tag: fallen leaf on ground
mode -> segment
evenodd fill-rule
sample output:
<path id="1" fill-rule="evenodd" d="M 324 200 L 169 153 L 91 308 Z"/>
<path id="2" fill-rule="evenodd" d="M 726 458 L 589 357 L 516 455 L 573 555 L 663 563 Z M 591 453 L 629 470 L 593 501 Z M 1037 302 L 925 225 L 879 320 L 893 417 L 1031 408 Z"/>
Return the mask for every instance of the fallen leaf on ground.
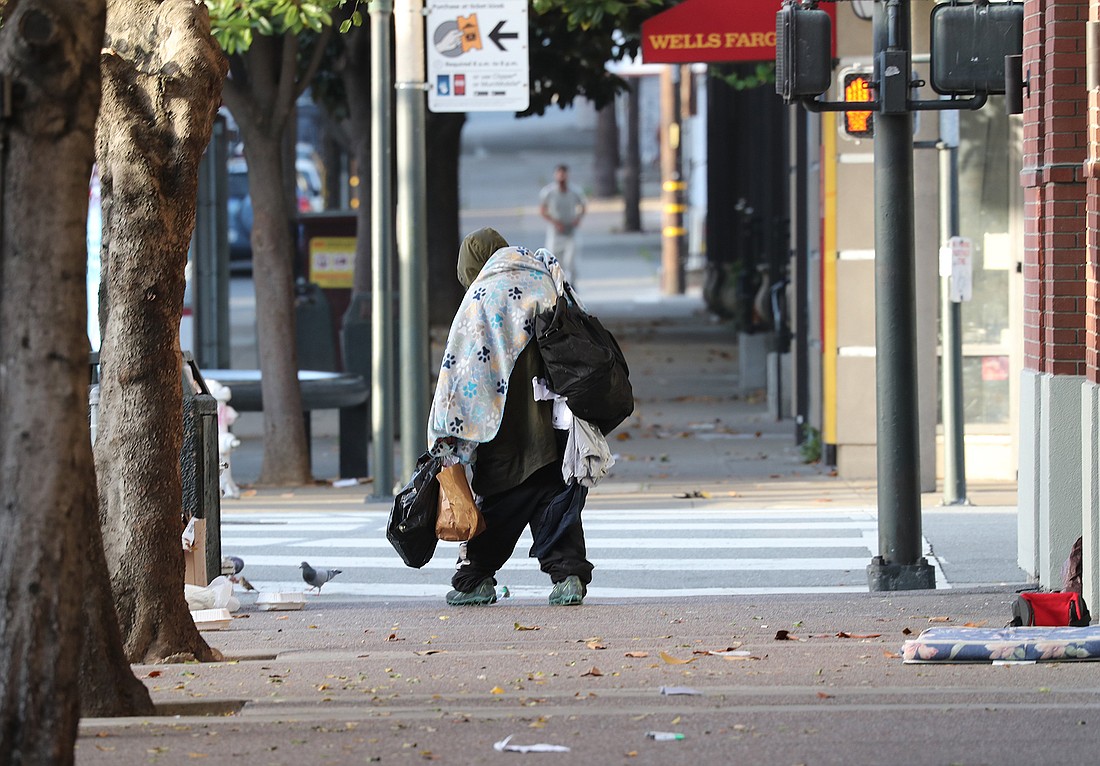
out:
<path id="1" fill-rule="evenodd" d="M 385 640 L 390 642 L 395 641 L 402 641 L 406 639 L 402 638 L 399 638 L 396 633 L 391 633 Z"/>
<path id="2" fill-rule="evenodd" d="M 947 616 L 940 616 L 936 617 L 932 617 L 928 619 L 930 623 L 946 623 L 951 621 L 951 618 Z"/>
<path id="3" fill-rule="evenodd" d="M 599 677 L 604 675 L 602 671 L 594 666 L 587 671 L 581 674 L 582 677 L 590 676 L 595 677 Z"/>
<path id="4" fill-rule="evenodd" d="M 630 432 L 625 432 L 620 432 L 616 435 L 616 439 L 620 441 L 624 441 L 631 438 Z"/>
<path id="5" fill-rule="evenodd" d="M 415 653 L 420 656 L 427 656 L 439 653 L 443 653 L 445 650 L 437 649 L 430 649 L 417 651 Z"/>
<path id="6" fill-rule="evenodd" d="M 664 651 L 660 651 L 659 655 L 664 662 L 675 665 L 686 664 L 693 662 L 696 659 L 693 657 L 689 659 L 680 659 L 673 656 Z"/>
<path id="7" fill-rule="evenodd" d="M 498 695 L 506 693 L 504 689 L 498 686 L 497 686 L 490 689 L 490 694 Z"/>
<path id="8" fill-rule="evenodd" d="M 898 659 L 903 656 L 899 653 L 893 652 L 886 649 L 883 653 L 886 658 L 893 659 Z"/>
<path id="9" fill-rule="evenodd" d="M 978 622 L 968 622 L 964 624 L 964 627 L 973 628 L 978 628 L 985 627 L 989 621 L 983 620 Z"/>
<path id="10" fill-rule="evenodd" d="M 836 637 L 840 638 L 863 639 L 877 638 L 882 636 L 878 633 L 866 634 L 853 634 L 841 631 L 836 634 Z"/>
<path id="11" fill-rule="evenodd" d="M 774 640 L 781 641 L 799 641 L 800 639 L 793 635 L 789 631 L 782 629 L 777 631 Z"/>
<path id="12" fill-rule="evenodd" d="M 630 658 L 645 658 L 649 656 L 649 652 L 639 651 L 633 651 L 629 652 L 625 652 L 624 656 Z"/>
<path id="13" fill-rule="evenodd" d="M 823 692 L 818 691 L 817 694 L 818 698 L 823 699 L 828 699 L 833 697 L 833 695 Z"/>
<path id="14" fill-rule="evenodd" d="M 900 631 L 905 635 L 910 635 L 912 634 L 912 630 L 907 627 Z"/>
<path id="15" fill-rule="evenodd" d="M 586 643 L 587 648 L 594 650 L 605 650 L 607 647 L 598 641 L 596 640 L 591 640 Z"/>
<path id="16" fill-rule="evenodd" d="M 533 626 L 526 626 L 522 625 L 518 622 L 514 622 L 514 630 L 519 631 L 524 631 L 541 630 L 540 626 L 535 625 Z"/>

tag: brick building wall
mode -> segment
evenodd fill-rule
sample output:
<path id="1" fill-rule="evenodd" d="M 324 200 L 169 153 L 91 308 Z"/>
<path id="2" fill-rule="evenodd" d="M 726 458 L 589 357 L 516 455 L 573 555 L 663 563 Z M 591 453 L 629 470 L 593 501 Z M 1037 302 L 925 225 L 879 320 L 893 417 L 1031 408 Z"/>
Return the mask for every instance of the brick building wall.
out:
<path id="1" fill-rule="evenodd" d="M 1100 383 L 1100 287 L 1100 268 L 1097 263 L 1100 259 L 1100 82 L 1090 81 L 1100 79 L 1100 72 L 1094 73 L 1087 84 L 1087 160 L 1084 167 L 1086 182 L 1086 216 L 1085 313 L 1084 343 L 1085 347 L 1085 375 L 1094 384 Z M 1100 23 L 1100 2 L 1090 2 L 1089 17 L 1090 26 L 1095 30 Z M 1085 77 L 1084 67 L 1081 72 L 1081 78 Z"/>
<path id="2" fill-rule="evenodd" d="M 1086 348 L 1097 348 L 1088 344 L 1088 327 L 1095 329 L 1095 321 L 1085 322 L 1091 309 L 1086 294 L 1088 238 L 1096 234 L 1086 235 L 1086 164 L 1088 137 L 1086 122 L 1089 103 L 1084 85 L 1085 61 L 1085 24 L 1090 9 L 1086 0 L 1037 0 L 1025 3 L 1023 67 L 1030 93 L 1025 94 L 1023 164 L 1021 180 L 1025 190 L 1024 296 L 1024 368 L 1057 375 L 1085 375 L 1090 358 L 1095 375 L 1096 353 L 1086 354 Z"/>

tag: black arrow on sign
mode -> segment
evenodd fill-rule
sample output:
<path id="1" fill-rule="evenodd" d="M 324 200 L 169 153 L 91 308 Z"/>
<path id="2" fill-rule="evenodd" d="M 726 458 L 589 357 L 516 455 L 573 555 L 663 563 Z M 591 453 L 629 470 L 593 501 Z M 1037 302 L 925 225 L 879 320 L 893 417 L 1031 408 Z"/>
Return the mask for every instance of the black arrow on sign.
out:
<path id="1" fill-rule="evenodd" d="M 495 26 L 488 36 L 492 41 L 500 50 L 505 51 L 505 47 L 501 44 L 500 40 L 505 39 L 518 39 L 518 33 L 514 32 L 502 32 L 501 29 L 507 20 L 501 20 Z"/>

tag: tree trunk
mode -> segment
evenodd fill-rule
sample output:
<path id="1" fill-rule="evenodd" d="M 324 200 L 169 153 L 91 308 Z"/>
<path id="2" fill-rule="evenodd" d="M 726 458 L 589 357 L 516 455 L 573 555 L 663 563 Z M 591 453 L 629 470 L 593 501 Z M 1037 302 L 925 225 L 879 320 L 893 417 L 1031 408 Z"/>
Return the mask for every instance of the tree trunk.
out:
<path id="1" fill-rule="evenodd" d="M 641 232 L 640 200 L 641 196 L 641 164 L 639 139 L 640 125 L 640 109 L 639 100 L 640 78 L 633 77 L 628 80 L 629 88 L 627 92 L 627 131 L 625 153 L 623 164 L 623 188 L 624 214 L 623 229 L 627 232 Z"/>
<path id="2" fill-rule="evenodd" d="M 304 425 L 301 395 L 297 377 L 297 352 L 295 339 L 293 244 L 290 239 L 288 226 L 289 214 L 281 185 L 276 179 L 283 177 L 282 145 L 280 137 L 246 131 L 244 145 L 249 168 L 249 185 L 253 206 L 254 222 L 252 231 L 253 275 L 255 285 L 258 346 L 264 404 L 264 453 L 259 483 L 301 485 L 311 481 L 309 454 Z"/>
<path id="3" fill-rule="evenodd" d="M 619 150 L 619 135 L 616 111 L 616 101 L 613 99 L 597 112 L 594 163 L 594 183 L 593 196 L 600 198 L 612 197 L 618 194 L 617 171 L 620 163 Z"/>
<path id="4" fill-rule="evenodd" d="M 96 494 L 87 413 L 88 354 L 85 238 L 89 178 L 94 155 L 93 133 L 99 100 L 99 52 L 103 41 L 104 5 L 102 0 L 61 3 L 49 0 L 8 3 L 0 32 L 0 70 L 12 78 L 16 96 L 11 117 L 3 124 L 3 161 L 0 194 L 0 414 L 0 647 L 0 764 L 72 764 L 78 721 L 78 664 L 82 640 L 81 587 L 84 579 L 80 545 Z"/>
<path id="5" fill-rule="evenodd" d="M 298 85 L 293 79 L 296 70 L 297 40 L 292 36 L 274 37 L 257 34 L 246 52 L 234 57 L 224 97 L 241 130 L 249 172 L 249 189 L 253 206 L 252 245 L 258 343 L 264 409 L 264 452 L 259 483 L 269 485 L 300 485 L 312 482 L 309 448 L 305 432 L 301 394 L 297 373 L 297 358 L 294 305 L 294 270 L 295 248 L 288 229 L 292 214 L 283 195 L 283 179 L 287 170 L 283 158 L 283 137 Z"/>
<path id="6" fill-rule="evenodd" d="M 179 340 L 187 252 L 194 227 L 198 163 L 209 141 L 225 72 L 225 61 L 211 35 L 205 6 L 186 0 L 109 0 L 108 28 L 103 55 L 103 105 L 97 132 L 97 152 L 103 197 L 103 260 L 106 264 L 106 324 L 101 350 L 101 393 L 96 454 L 105 550 L 126 655 L 131 662 L 151 662 L 184 655 L 207 661 L 217 657 L 197 632 L 183 596 L 183 574 L 180 457 L 182 438 L 181 358 Z"/>
<path id="7" fill-rule="evenodd" d="M 364 320 L 370 319 L 370 304 L 368 299 L 372 290 L 372 187 L 371 180 L 372 106 L 370 44 L 370 27 L 366 25 L 352 28 L 343 38 L 345 52 L 344 61 L 340 73 L 347 99 L 349 132 L 351 139 L 350 149 L 356 162 L 356 174 L 359 178 L 358 193 L 358 206 L 356 210 L 357 238 L 353 276 L 353 302 L 364 314 L 353 319 Z"/>
<path id="8" fill-rule="evenodd" d="M 461 238 L 459 215 L 459 161 L 461 145 L 461 131 L 465 121 L 465 113 L 430 113 L 426 114 L 426 157 L 428 226 L 427 241 L 429 308 L 429 324 L 433 326 L 449 326 L 461 301 L 464 291 L 456 276 L 457 253 Z"/>

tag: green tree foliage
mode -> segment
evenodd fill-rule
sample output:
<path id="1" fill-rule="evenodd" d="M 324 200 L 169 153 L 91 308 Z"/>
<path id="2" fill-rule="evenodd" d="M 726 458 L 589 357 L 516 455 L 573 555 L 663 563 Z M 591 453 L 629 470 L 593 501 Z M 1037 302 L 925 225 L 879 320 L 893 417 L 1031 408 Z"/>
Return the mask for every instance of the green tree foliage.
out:
<path id="1" fill-rule="evenodd" d="M 288 34 L 297 35 L 307 30 L 319 33 L 332 25 L 332 10 L 344 4 L 345 0 L 316 0 L 312 2 L 302 2 L 298 0 L 205 0 L 210 14 L 213 34 L 227 56 L 245 51 L 250 47 L 254 34 L 273 36 Z"/>
<path id="2" fill-rule="evenodd" d="M 641 22 L 676 3 L 669 0 L 533 0 L 529 19 L 531 96 L 530 105 L 524 115 L 541 114 L 550 106 L 568 107 L 578 97 L 588 98 L 599 109 L 627 86 L 623 79 L 605 70 L 605 63 L 635 56 L 640 48 Z"/>

